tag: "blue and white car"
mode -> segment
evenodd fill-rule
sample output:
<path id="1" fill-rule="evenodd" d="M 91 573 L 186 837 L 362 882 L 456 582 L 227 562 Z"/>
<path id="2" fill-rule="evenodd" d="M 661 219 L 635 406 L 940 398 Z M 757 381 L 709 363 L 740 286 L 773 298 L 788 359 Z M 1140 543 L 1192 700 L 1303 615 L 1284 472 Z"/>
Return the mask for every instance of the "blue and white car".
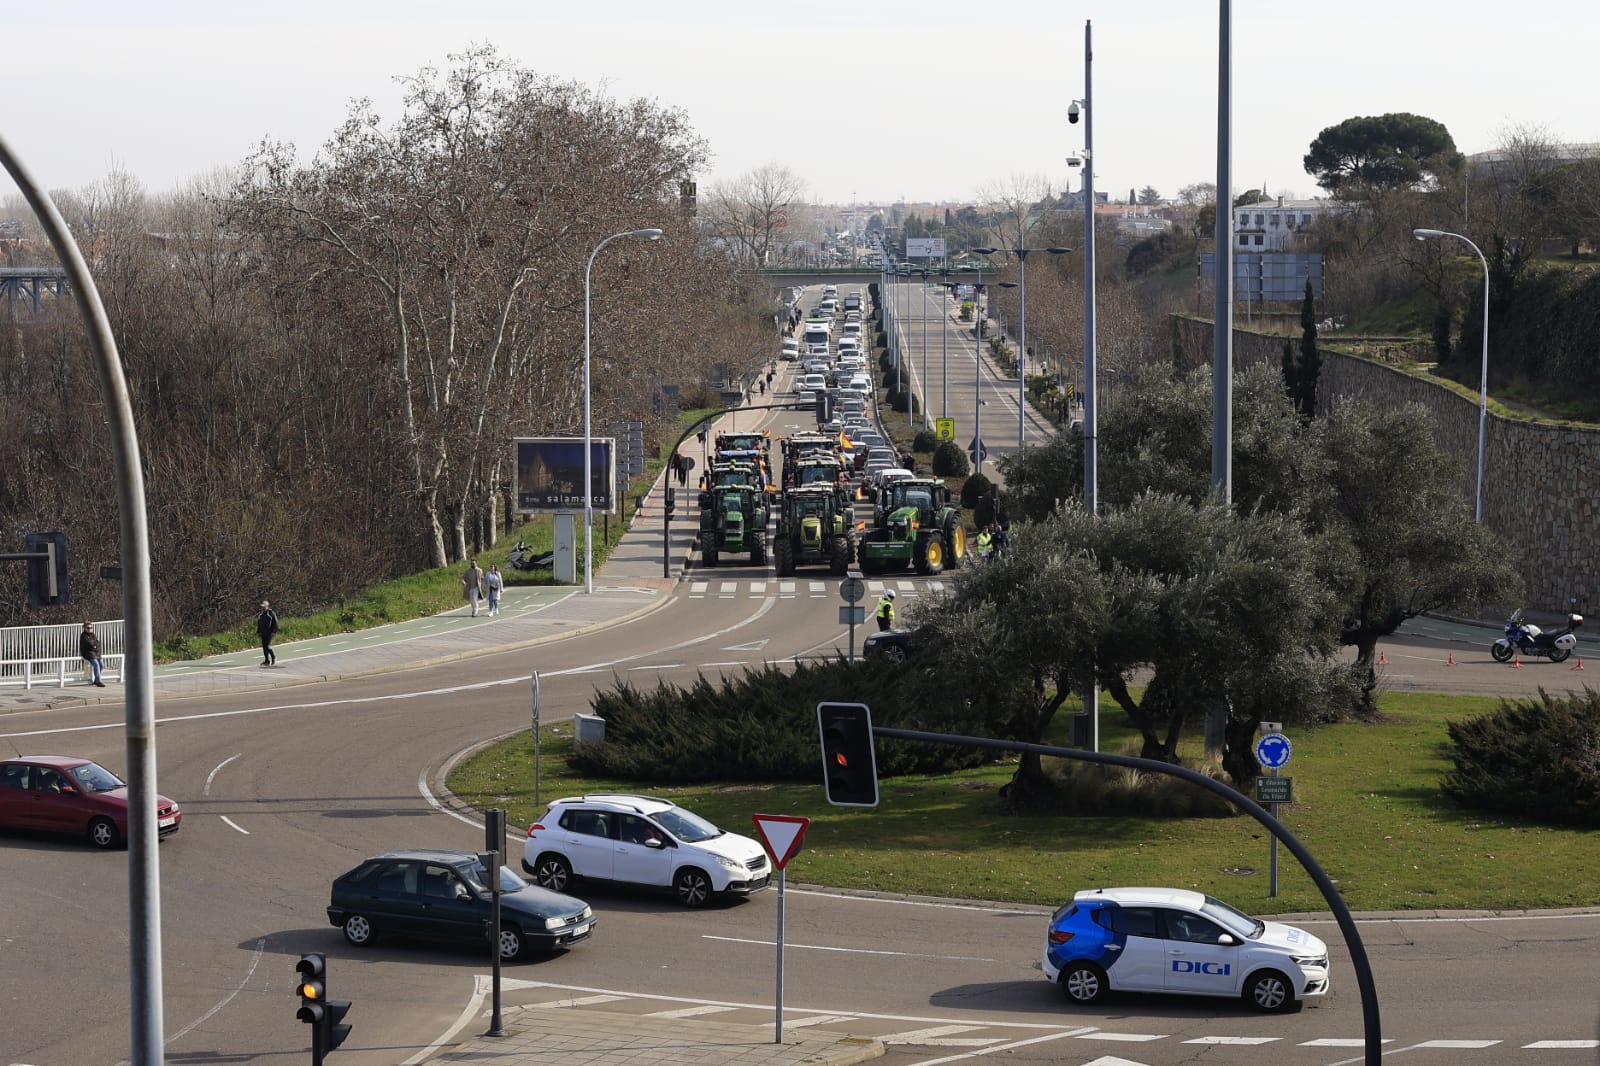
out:
<path id="1" fill-rule="evenodd" d="M 1262 1012 L 1288 1011 L 1307 998 L 1325 995 L 1330 984 L 1327 945 L 1311 933 L 1288 925 L 1254 919 L 1220 900 L 1194 891 L 1153 887 L 1084 889 L 1051 916 L 1041 965 L 1046 978 L 1059 985 L 1070 1002 L 1085 1005 L 1097 1003 L 1111 990 L 1239 997 Z"/>

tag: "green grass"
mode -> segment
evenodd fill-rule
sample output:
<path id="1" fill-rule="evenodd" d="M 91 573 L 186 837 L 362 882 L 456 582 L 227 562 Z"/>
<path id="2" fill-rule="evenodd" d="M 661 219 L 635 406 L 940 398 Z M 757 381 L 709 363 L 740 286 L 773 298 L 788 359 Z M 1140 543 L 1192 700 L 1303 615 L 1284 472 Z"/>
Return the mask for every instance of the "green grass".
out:
<path id="1" fill-rule="evenodd" d="M 394 579 L 324 606 L 312 613 L 280 616 L 280 642 L 351 632 L 440 613 L 461 605 L 461 576 L 466 564 L 456 564 Z M 550 570 L 520 572 L 509 567 L 508 555 L 520 537 L 536 555 L 553 549 L 553 519 L 549 516 L 536 516 L 503 532 L 495 546 L 475 555 L 485 572 L 491 563 L 499 565 L 507 587 L 555 585 Z M 179 633 L 157 643 L 152 651 L 155 663 L 187 661 L 259 646 L 253 614 L 238 627 L 224 632 L 198 636 Z M 645 493 L 665 465 L 664 460 L 646 460 L 646 474 L 632 481 L 618 516 L 596 518 L 595 563 L 597 570 L 626 531 L 628 518 L 633 514 L 633 496 Z"/>
<path id="2" fill-rule="evenodd" d="M 796 881 L 847 888 L 1055 905 L 1081 887 L 1136 884 L 1178 885 L 1212 893 L 1260 914 L 1326 910 L 1321 894 L 1287 849 L 1280 846 L 1280 893 L 1269 898 L 1269 835 L 1249 817 L 1192 820 L 1106 817 L 1017 816 L 1004 813 L 996 791 L 1011 777 L 1009 762 L 947 776 L 885 779 L 878 809 L 861 811 L 829 807 L 818 783 L 721 783 L 668 788 L 577 776 L 566 765 L 571 728 L 564 724 L 544 729 L 541 799 L 600 791 L 641 791 L 678 801 L 730 830 L 753 836 L 752 813 L 800 815 L 813 819 L 804 850 L 788 867 Z M 1492 698 L 1392 693 L 1384 698 L 1385 721 L 1292 731 L 1295 802 L 1280 812 L 1285 824 L 1322 864 L 1351 908 L 1362 910 L 1559 907 L 1600 905 L 1600 866 L 1595 863 L 1596 833 L 1464 811 L 1446 804 L 1438 795 L 1446 721 L 1484 714 L 1498 705 Z M 475 807 L 506 807 L 510 821 L 523 825 L 543 811 L 533 800 L 532 739 L 524 732 L 465 761 L 450 775 L 449 788 Z M 1132 737 L 1109 703 L 1102 710 L 1102 747 L 1113 752 Z M 1199 755 L 1197 739 L 1182 752 L 1190 760 Z"/>

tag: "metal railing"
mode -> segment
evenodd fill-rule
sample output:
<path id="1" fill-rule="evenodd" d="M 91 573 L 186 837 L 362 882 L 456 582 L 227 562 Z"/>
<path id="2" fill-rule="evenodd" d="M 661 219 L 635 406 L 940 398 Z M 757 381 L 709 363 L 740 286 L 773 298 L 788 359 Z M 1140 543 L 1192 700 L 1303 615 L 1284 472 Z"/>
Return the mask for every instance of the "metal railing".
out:
<path id="1" fill-rule="evenodd" d="M 0 685 L 18 685 L 27 689 L 52 686 L 65 689 L 69 680 L 84 684 L 88 684 L 88 670 L 79 653 L 78 640 L 82 630 L 81 624 L 0 628 Z M 121 619 L 94 623 L 100 642 L 104 676 L 121 683 L 124 657 L 123 623 Z"/>

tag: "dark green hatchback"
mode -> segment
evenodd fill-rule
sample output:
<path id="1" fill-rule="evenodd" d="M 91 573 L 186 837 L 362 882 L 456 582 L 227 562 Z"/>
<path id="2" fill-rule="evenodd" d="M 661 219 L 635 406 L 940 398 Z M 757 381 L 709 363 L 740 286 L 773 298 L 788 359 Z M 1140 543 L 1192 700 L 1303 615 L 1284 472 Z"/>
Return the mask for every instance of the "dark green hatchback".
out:
<path id="1" fill-rule="evenodd" d="M 437 850 L 405 850 L 374 856 L 334 880 L 327 914 L 332 925 L 341 928 L 347 941 L 356 947 L 372 944 L 379 934 L 487 943 L 492 915 L 491 893 L 483 866 L 474 853 Z M 533 952 L 554 952 L 590 938 L 597 922 L 590 906 L 580 899 L 533 885 L 503 865 L 499 871 L 501 899 L 500 958 L 510 962 Z"/>

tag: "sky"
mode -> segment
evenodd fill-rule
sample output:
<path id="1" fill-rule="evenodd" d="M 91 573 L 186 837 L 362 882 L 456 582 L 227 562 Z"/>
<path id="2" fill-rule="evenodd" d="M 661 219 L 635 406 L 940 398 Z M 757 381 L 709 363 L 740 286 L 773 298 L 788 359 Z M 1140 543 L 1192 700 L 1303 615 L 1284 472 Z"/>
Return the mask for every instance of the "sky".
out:
<path id="1" fill-rule="evenodd" d="M 577 81 L 619 100 L 642 98 L 682 111 L 713 152 L 700 191 L 771 163 L 798 175 L 812 203 L 969 202 L 1021 178 L 1077 190 L 1082 176 L 1063 161 L 1083 148 L 1084 125 L 1066 122 L 1067 105 L 1085 95 L 1084 24 L 1092 21 L 1095 182 L 1115 200 L 1151 185 L 1164 197 L 1217 176 L 1219 3 L 1202 0 L 1016 0 L 777 4 L 762 0 L 592 0 L 588 3 L 480 0 L 458 7 L 433 0 L 276 0 L 269 4 L 183 0 L 149 4 L 81 0 L 61 5 L 22 4 L 5 17 L 1 134 L 40 184 L 75 190 L 122 169 L 159 194 L 243 159 L 263 139 L 291 142 L 307 161 L 330 138 L 355 98 L 370 98 L 384 121 L 400 114 L 398 77 L 449 64 L 451 55 L 483 42 L 536 73 Z M 1232 186 L 1303 198 L 1321 194 L 1301 161 L 1319 131 L 1353 116 L 1410 111 L 1442 122 L 1465 153 L 1495 148 L 1513 129 L 1534 128 L 1557 142 L 1600 142 L 1600 109 L 1584 50 L 1600 37 L 1600 5 L 1590 0 L 1526 0 L 1510 7 L 1485 1 L 1349 0 L 1336 5 L 1232 0 Z M 0 201 L 14 192 L 0 172 Z"/>

